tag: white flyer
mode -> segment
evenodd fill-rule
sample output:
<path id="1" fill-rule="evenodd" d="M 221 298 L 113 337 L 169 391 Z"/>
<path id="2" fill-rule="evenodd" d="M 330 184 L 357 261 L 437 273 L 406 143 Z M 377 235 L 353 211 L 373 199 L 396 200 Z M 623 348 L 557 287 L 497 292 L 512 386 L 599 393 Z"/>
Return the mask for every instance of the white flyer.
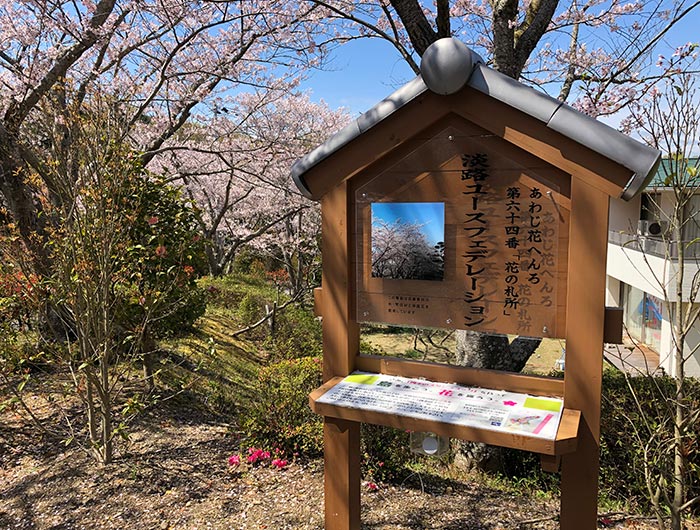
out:
<path id="1" fill-rule="evenodd" d="M 355 409 L 368 410 L 409 417 L 503 432 L 516 432 L 523 435 L 554 440 L 557 432 L 563 409 L 563 399 L 546 397 L 438 382 L 354 371 L 317 400 L 317 402 Z"/>

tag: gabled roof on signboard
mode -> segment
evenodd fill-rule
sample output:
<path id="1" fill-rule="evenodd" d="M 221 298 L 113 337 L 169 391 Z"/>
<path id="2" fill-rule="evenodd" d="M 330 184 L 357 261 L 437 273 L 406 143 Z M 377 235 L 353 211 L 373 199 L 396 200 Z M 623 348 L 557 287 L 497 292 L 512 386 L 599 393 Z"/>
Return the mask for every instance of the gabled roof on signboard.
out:
<path id="1" fill-rule="evenodd" d="M 291 170 L 291 175 L 298 188 L 306 197 L 313 198 L 304 178 L 305 174 L 318 164 L 405 106 L 411 101 L 429 90 L 435 93 L 445 95 L 456 93 L 466 85 L 487 95 L 544 123 L 547 127 L 616 163 L 632 172 L 632 176 L 623 191 L 621 198 L 628 200 L 645 188 L 655 174 L 662 155 L 659 151 L 643 144 L 555 99 L 486 66 L 481 58 L 460 41 L 447 37 L 434 43 L 426 50 L 421 63 L 421 74 L 386 98 L 305 156 L 295 162 Z"/>

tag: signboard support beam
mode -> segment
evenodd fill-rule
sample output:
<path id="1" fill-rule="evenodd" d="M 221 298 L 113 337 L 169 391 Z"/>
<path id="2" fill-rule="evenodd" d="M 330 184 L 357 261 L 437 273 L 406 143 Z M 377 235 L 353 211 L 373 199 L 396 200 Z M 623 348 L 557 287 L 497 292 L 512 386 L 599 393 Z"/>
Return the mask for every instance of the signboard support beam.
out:
<path id="1" fill-rule="evenodd" d="M 570 279 L 567 299 L 566 364 L 566 374 L 564 384 L 564 406 L 581 411 L 582 416 L 579 429 L 577 452 L 562 457 L 561 500 L 560 529 L 565 530 L 587 530 L 597 527 L 597 502 L 599 459 L 600 412 L 602 377 L 602 355 L 603 349 L 606 264 L 609 196 L 574 175 L 572 179 L 569 264 L 568 273 Z"/>
<path id="2" fill-rule="evenodd" d="M 360 423 L 334 418 L 324 417 L 324 464 L 325 528 L 341 530 L 360 530 L 360 525 Z"/>
<path id="3" fill-rule="evenodd" d="M 351 272 L 352 265 L 350 239 L 352 232 L 349 225 L 352 221 L 348 209 L 347 185 L 344 181 L 327 193 L 322 199 L 322 253 L 323 257 L 322 282 L 323 295 L 318 297 L 322 319 L 324 355 L 323 372 L 323 382 L 339 376 L 346 376 L 354 370 L 356 356 L 359 350 L 359 327 L 351 311 L 353 307 Z M 337 530 L 360 530 L 360 423 L 325 417 L 324 422 L 324 459 L 325 528 Z"/>

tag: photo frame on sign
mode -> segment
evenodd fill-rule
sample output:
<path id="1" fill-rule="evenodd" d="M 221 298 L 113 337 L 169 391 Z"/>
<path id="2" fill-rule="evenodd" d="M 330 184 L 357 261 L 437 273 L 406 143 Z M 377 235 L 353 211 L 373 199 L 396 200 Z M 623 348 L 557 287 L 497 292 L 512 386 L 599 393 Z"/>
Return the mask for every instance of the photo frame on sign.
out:
<path id="1" fill-rule="evenodd" d="M 444 203 L 439 202 L 419 203 L 388 202 L 371 203 L 371 277 L 376 278 L 407 280 L 442 281 L 444 277 L 445 231 L 444 222 Z"/>

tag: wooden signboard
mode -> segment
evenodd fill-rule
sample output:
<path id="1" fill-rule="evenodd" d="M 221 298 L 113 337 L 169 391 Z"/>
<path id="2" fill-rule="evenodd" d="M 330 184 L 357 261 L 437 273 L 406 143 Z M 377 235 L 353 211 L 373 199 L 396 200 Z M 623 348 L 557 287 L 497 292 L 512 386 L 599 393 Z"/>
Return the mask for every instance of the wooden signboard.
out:
<path id="1" fill-rule="evenodd" d="M 602 339 L 605 259 L 597 251 L 605 248 L 607 196 L 530 153 L 469 122 L 452 116 L 426 129 L 423 135 L 322 196 L 323 232 L 323 292 L 318 295 L 324 327 L 324 385 L 310 396 L 311 408 L 325 417 L 326 527 L 342 529 L 359 529 L 359 423 L 365 422 L 439 434 L 541 453 L 544 468 L 557 471 L 561 461 L 568 470 L 562 482 L 565 497 L 576 491 L 579 499 L 562 507 L 562 520 L 571 518 L 568 528 L 585 528 L 596 508 L 596 482 L 593 477 L 583 478 L 590 466 L 596 466 L 599 423 L 599 401 L 586 402 L 583 395 L 600 395 L 601 353 L 585 358 L 581 354 Z M 532 432 L 501 432 L 475 424 L 455 424 L 440 418 L 418 417 L 333 401 L 333 389 L 357 369 L 388 376 L 475 385 L 494 392 L 523 392 L 562 400 L 562 417 L 556 429 L 545 439 Z M 543 337 L 564 337 L 567 341 L 567 369 L 578 373 L 562 380 L 359 355 L 359 321 L 481 331 Z M 584 290 L 595 298 L 578 304 L 571 299 L 571 278 L 588 278 Z M 567 318 L 587 322 L 586 328 L 570 326 Z M 408 264 L 397 261 L 421 250 Z M 573 216 L 580 221 L 575 231 L 571 225 Z M 574 189 L 579 189 L 579 202 L 574 204 Z M 585 219 L 589 212 L 599 212 L 595 219 Z M 575 263 L 569 258 L 572 248 L 578 257 Z M 582 461 L 567 456 L 588 454 Z M 579 337 L 588 345 L 575 346 Z M 398 247 L 400 251 L 391 257 L 390 251 Z"/>
<path id="2" fill-rule="evenodd" d="M 501 139 L 468 136 L 462 128 L 451 126 L 442 130 L 395 164 L 378 174 L 355 192 L 356 223 L 357 321 L 456 329 L 467 329 L 529 336 L 560 337 L 565 330 L 566 274 L 566 250 L 568 246 L 568 199 L 561 195 L 557 185 L 545 176 L 552 171 L 541 162 L 535 167 L 522 165 L 523 154 L 514 159 L 505 156 Z M 511 147 L 510 156 L 518 156 Z"/>
<path id="3" fill-rule="evenodd" d="M 312 409 L 324 416 L 325 524 L 328 530 L 360 529 L 360 422 L 435 433 L 537 452 L 548 470 L 561 471 L 561 529 L 586 530 L 596 527 L 608 198 L 624 196 L 633 180 L 636 188 L 655 168 L 645 166 L 642 176 L 616 160 L 619 145 L 632 160 L 650 156 L 643 147 L 633 148 L 604 126 L 563 108 L 561 119 L 552 119 L 562 105 L 484 68 L 474 84 L 446 92 L 423 91 L 418 82 L 412 82 L 303 159 L 293 174 L 302 192 L 322 202 L 322 289 L 315 293 L 317 313 L 323 316 L 323 385 L 309 396 Z M 565 339 L 567 354 L 564 380 L 360 354 L 359 322 L 370 322 Z M 612 145 L 600 150 L 599 134 Z M 449 59 L 455 46 L 447 42 Z M 461 58 L 455 69 L 465 68 Z"/>

